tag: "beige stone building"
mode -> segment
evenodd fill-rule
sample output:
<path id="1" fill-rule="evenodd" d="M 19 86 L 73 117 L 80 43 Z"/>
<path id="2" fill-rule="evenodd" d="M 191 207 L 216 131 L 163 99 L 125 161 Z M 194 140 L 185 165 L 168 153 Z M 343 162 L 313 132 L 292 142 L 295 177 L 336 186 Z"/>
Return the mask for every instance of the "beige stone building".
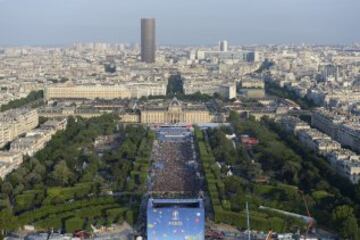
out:
<path id="1" fill-rule="evenodd" d="M 229 82 L 229 83 L 221 81 L 215 80 L 210 80 L 207 78 L 201 79 L 189 79 L 183 78 L 184 86 L 183 84 L 184 89 L 184 93 L 187 95 L 193 94 L 198 92 L 212 96 L 216 93 L 220 95 L 225 98 L 230 99 L 236 98 L 236 86 L 235 82 Z"/>
<path id="2" fill-rule="evenodd" d="M 105 113 L 113 113 L 119 115 L 120 122 L 125 123 L 159 124 L 164 123 L 187 123 L 192 124 L 218 122 L 225 122 L 226 115 L 210 112 L 207 107 L 203 104 L 182 103 L 176 99 L 174 99 L 169 102 L 164 102 L 164 101 L 148 103 L 135 108 L 111 107 L 102 106 L 101 109 L 93 107 L 86 110 L 74 107 L 65 107 L 61 108 L 47 107 L 39 110 L 39 115 L 48 118 L 61 118 L 71 116 L 80 116 L 84 118 L 89 118 L 99 116 Z"/>
<path id="3" fill-rule="evenodd" d="M 155 123 L 189 123 L 193 124 L 215 122 L 215 116 L 211 114 L 205 106 L 185 106 L 180 103 L 175 97 L 169 104 L 167 108 L 165 107 L 145 107 L 145 109 L 141 110 L 140 115 L 140 122 L 146 124 Z"/>
<path id="4" fill-rule="evenodd" d="M 9 110 L 5 112 L 0 114 L 0 147 L 4 147 L 8 142 L 10 142 L 20 135 L 27 133 L 33 129 L 38 126 L 38 114 L 36 110 L 22 109 L 15 109 L 13 110 Z"/>
<path id="5" fill-rule="evenodd" d="M 265 93 L 265 84 L 263 80 L 255 78 L 247 78 L 249 79 L 245 79 L 241 80 L 241 87 L 239 90 L 240 93 L 244 96 L 250 98 L 264 98 L 266 94 Z"/>
<path id="6" fill-rule="evenodd" d="M 115 99 L 134 98 L 138 98 L 151 96 L 156 95 L 166 95 L 166 90 L 167 86 L 166 83 L 160 82 L 150 82 L 148 83 L 137 83 L 115 84 L 112 85 L 98 84 L 77 85 L 73 84 L 62 84 L 51 86 L 46 87 L 44 92 L 45 98 L 48 101 L 54 99 L 89 99 L 93 100 L 98 99 L 103 99 L 110 100 Z"/>
<path id="7" fill-rule="evenodd" d="M 0 178 L 3 179 L 8 174 L 21 165 L 23 158 L 22 154 L 19 152 L 10 152 L 0 151 Z"/>
<path id="8" fill-rule="evenodd" d="M 312 113 L 312 125 L 320 130 L 324 132 L 340 143 L 344 146 L 350 147 L 354 151 L 360 152 L 360 124 L 358 120 L 352 121 L 347 115 L 339 114 L 335 112 L 331 112 L 324 109 L 319 109 Z"/>

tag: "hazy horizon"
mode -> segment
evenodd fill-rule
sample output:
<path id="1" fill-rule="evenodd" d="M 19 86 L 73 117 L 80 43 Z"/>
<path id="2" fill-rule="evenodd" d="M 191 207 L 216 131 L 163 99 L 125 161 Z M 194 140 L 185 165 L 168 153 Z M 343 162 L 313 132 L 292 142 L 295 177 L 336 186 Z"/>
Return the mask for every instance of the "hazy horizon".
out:
<path id="1" fill-rule="evenodd" d="M 230 44 L 299 44 L 303 43 L 312 44 L 349 44 L 360 41 L 360 33 L 357 25 L 360 21 L 360 0 L 354 0 L 194 0 L 64 0 L 0 0 L 0 45 L 4 46 L 31 45 L 67 45 L 76 42 L 105 42 L 140 43 L 140 17 L 156 17 L 157 25 L 157 43 L 161 45 L 206 45 L 215 44 L 220 40 L 228 40 Z"/>

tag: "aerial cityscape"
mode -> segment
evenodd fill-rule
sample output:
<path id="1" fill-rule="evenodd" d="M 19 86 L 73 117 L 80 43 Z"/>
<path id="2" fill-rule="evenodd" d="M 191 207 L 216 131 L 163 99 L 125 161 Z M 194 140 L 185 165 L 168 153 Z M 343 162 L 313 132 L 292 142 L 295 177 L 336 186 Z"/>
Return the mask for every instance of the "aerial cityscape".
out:
<path id="1" fill-rule="evenodd" d="M 332 42 L 302 43 L 285 39 L 283 43 L 261 43 L 245 44 L 214 30 L 217 41 L 191 44 L 176 41 L 175 32 L 198 27 L 196 22 L 178 20 L 180 25 L 174 25 L 174 41 L 164 45 L 162 24 L 168 24 L 155 15 L 137 17 L 136 26 L 137 40 L 132 42 L 122 38 L 99 41 L 95 35 L 93 41 L 52 42 L 49 32 L 49 45 L 29 37 L 29 44 L 23 44 L 16 29 L 7 36 L 0 34 L 0 239 L 16 240 L 71 239 L 184 240 L 304 240 L 339 239 L 360 240 L 360 37 L 349 34 L 346 42 L 334 38 Z M 15 3 L 0 0 L 0 7 L 10 10 Z M 350 10 L 347 21 L 360 22 L 360 15 L 354 16 Z M 347 6 L 356 8 L 360 4 L 349 1 Z M 173 11 L 183 7 L 176 1 Z M 300 4 L 307 4 L 308 0 L 295 0 Z M 28 0 L 39 4 L 44 0 Z M 229 22 L 235 26 L 245 23 Z M 69 0 L 63 0 L 66 9 Z M 333 0 L 328 2 L 339 8 Z"/>

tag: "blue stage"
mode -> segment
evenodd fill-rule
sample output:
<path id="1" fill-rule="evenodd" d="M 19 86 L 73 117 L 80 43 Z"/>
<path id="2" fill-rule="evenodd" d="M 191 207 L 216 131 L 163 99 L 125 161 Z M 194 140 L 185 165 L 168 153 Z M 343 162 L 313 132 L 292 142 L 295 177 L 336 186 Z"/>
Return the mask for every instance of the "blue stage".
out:
<path id="1" fill-rule="evenodd" d="M 205 223 L 204 208 L 202 199 L 149 199 L 147 210 L 147 240 L 205 240 Z"/>

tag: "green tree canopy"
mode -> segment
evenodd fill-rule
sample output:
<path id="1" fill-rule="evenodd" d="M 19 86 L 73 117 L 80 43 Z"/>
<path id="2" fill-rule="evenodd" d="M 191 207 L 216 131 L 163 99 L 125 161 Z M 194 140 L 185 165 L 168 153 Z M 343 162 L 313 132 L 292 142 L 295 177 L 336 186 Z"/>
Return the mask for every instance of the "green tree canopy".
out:
<path id="1" fill-rule="evenodd" d="M 68 167 L 65 161 L 63 160 L 56 164 L 54 170 L 51 174 L 51 178 L 53 181 L 54 185 L 66 186 L 70 184 L 74 179 L 74 174 Z"/>

